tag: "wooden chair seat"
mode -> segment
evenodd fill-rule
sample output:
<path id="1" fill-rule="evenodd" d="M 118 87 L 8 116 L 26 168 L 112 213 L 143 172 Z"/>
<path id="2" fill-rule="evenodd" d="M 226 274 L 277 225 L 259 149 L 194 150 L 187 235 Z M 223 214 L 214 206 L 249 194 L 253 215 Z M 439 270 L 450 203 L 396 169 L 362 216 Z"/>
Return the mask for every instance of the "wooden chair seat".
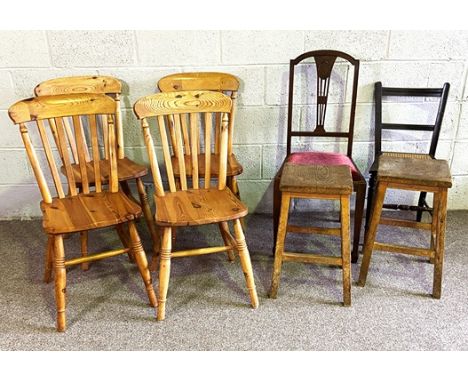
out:
<path id="1" fill-rule="evenodd" d="M 243 167 L 238 161 L 235 155 L 232 154 L 228 156 L 227 171 L 226 176 L 235 176 L 241 174 L 243 171 Z M 211 154 L 211 163 L 210 172 L 213 177 L 217 177 L 219 173 L 219 154 Z M 199 168 L 198 170 L 200 175 L 205 175 L 205 154 L 198 154 L 198 160 Z M 192 175 L 191 155 L 184 155 L 186 173 L 189 177 Z M 172 155 L 171 160 L 174 173 L 175 176 L 179 177 L 180 175 L 179 165 L 177 157 L 173 156 Z"/>
<path id="2" fill-rule="evenodd" d="M 280 185 L 280 191 L 293 193 L 312 194 L 320 194 L 347 195 L 352 193 L 353 189 L 353 183 L 350 169 L 347 165 L 333 166 L 309 165 L 290 163 L 286 163 L 283 169 Z"/>
<path id="3" fill-rule="evenodd" d="M 310 165 L 333 166 L 345 165 L 350 168 L 353 180 L 361 180 L 362 176 L 360 172 L 355 164 L 351 158 L 346 155 L 341 153 L 329 152 L 297 152 L 292 154 L 286 159 L 286 163 L 290 163 L 302 165 Z"/>
<path id="4" fill-rule="evenodd" d="M 142 212 L 140 206 L 131 201 L 122 191 L 114 193 L 104 191 L 99 193 L 80 194 L 63 198 L 53 198 L 52 203 L 47 203 L 41 202 L 41 208 L 44 218 L 43 223 L 43 227 L 46 232 L 50 234 L 60 234 L 77 232 L 121 224 L 139 217 Z"/>
<path id="5" fill-rule="evenodd" d="M 142 177 L 148 173 L 147 167 L 138 164 L 126 157 L 117 160 L 118 172 L 118 177 L 119 181 L 125 181 Z M 104 184 L 108 182 L 110 172 L 109 169 L 109 161 L 106 159 L 100 160 L 101 174 L 101 180 Z M 86 162 L 88 181 L 91 183 L 95 183 L 94 174 L 94 161 Z M 81 183 L 81 173 L 79 164 L 73 164 L 72 168 L 76 183 Z M 65 166 L 61 166 L 61 173 L 66 174 Z"/>
<path id="6" fill-rule="evenodd" d="M 248 209 L 228 188 L 221 190 L 212 188 L 208 189 L 189 190 L 167 193 L 163 196 L 159 196 L 155 195 L 156 211 L 156 224 L 163 226 L 193 226 L 220 222 L 238 219 L 247 215 Z"/>
<path id="7" fill-rule="evenodd" d="M 447 161 L 433 159 L 429 160 L 424 158 L 405 158 L 386 156 L 382 156 L 379 161 L 379 168 L 377 180 L 392 183 L 407 184 L 420 186 L 437 187 L 444 187 L 448 188 L 452 186 L 452 181 L 449 166 Z"/>

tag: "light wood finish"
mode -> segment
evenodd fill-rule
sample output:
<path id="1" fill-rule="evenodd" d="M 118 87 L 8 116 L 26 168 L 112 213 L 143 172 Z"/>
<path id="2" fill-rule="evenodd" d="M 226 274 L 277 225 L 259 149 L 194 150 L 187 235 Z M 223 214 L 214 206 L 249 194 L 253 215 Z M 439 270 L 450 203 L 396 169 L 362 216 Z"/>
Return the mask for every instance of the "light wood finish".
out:
<path id="1" fill-rule="evenodd" d="M 189 73 L 178 73 L 169 75 L 160 79 L 157 85 L 161 92 L 188 91 L 215 91 L 224 93 L 231 98 L 232 104 L 229 116 L 228 129 L 228 146 L 227 185 L 240 200 L 240 194 L 235 177 L 243 172 L 243 168 L 233 153 L 233 136 L 239 86 L 239 80 L 234 76 L 228 73 L 212 72 L 191 72 Z M 219 169 L 215 164 L 219 161 L 216 157 L 219 153 L 220 144 L 219 140 L 220 136 L 219 130 L 222 125 L 219 113 L 213 120 L 206 121 L 206 125 L 211 127 L 214 121 L 214 135 L 211 135 L 211 129 L 206 129 L 205 140 L 205 147 L 210 147 L 214 142 L 214 155 L 210 157 L 198 158 L 198 172 L 200 176 L 205 175 L 205 186 L 207 183 L 206 179 L 211 177 L 211 173 L 205 173 L 205 169 L 210 169 L 214 177 L 218 177 Z M 192 176 L 191 167 L 186 164 L 191 162 L 190 138 L 184 133 L 185 159 L 187 171 L 187 175 Z M 177 169 L 177 165 L 178 157 L 173 156 L 173 167 Z M 181 175 L 176 169 L 175 173 L 177 177 Z M 211 163 L 215 163 L 214 167 Z"/>
<path id="2" fill-rule="evenodd" d="M 205 154 L 198 154 L 198 172 L 200 176 L 205 176 L 209 178 L 217 178 L 219 171 L 219 155 L 213 153 L 205 158 Z M 243 168 L 234 155 L 230 155 L 228 158 L 227 169 L 227 177 L 233 177 L 239 175 L 243 172 Z M 192 176 L 192 171 L 191 166 L 192 156 L 186 154 L 184 157 L 185 163 L 186 175 Z M 172 157 L 171 159 L 173 170 L 174 168 L 174 174 L 178 177 L 180 176 L 179 165 L 177 157 Z M 207 165 L 206 160 L 208 161 L 208 167 L 211 171 L 206 172 Z M 229 187 L 229 188 L 234 192 L 236 191 Z M 205 183 L 206 185 L 206 178 Z"/>
<path id="3" fill-rule="evenodd" d="M 380 164 L 377 179 L 376 195 L 373 203 L 370 223 L 366 234 L 363 259 L 360 271 L 358 286 L 365 286 L 371 258 L 373 250 L 400 253 L 428 258 L 434 264 L 433 297 L 439 299 L 441 295 L 443 260 L 444 256 L 447 202 L 447 190 L 452 184 L 451 177 L 447 162 L 433 159 L 407 157 L 403 158 L 395 156 L 385 156 L 380 158 Z M 434 196 L 433 218 L 431 223 L 423 223 L 400 220 L 381 218 L 382 209 L 386 192 L 389 189 L 401 189 L 422 192 L 433 192 Z M 379 224 L 383 224 L 418 229 L 430 230 L 430 248 L 414 247 L 375 242 L 375 238 Z"/>
<path id="4" fill-rule="evenodd" d="M 130 237 L 129 242 L 144 281 L 151 304 L 155 305 L 156 301 L 145 257 L 140 240 L 135 230 L 133 220 L 141 215 L 141 208 L 130 200 L 118 187 L 118 174 L 114 123 L 117 103 L 111 98 L 101 94 L 75 94 L 65 95 L 43 96 L 17 102 L 8 110 L 13 121 L 19 125 L 26 151 L 42 195 L 41 209 L 43 213 L 43 227 L 48 236 L 44 281 L 50 282 L 52 266 L 55 276 L 55 293 L 57 313 L 57 331 L 64 331 L 66 327 L 65 307 L 66 303 L 66 267 L 80 264 L 86 269 L 89 262 L 95 261 L 129 252 L 129 248 L 119 249 L 96 254 L 88 255 L 88 230 L 130 224 Z M 106 138 L 108 142 L 108 173 L 105 186 L 98 181 L 94 185 L 89 181 L 87 164 L 91 163 L 92 169 L 89 173 L 94 175 L 97 180 L 102 179 L 101 153 L 96 144 L 97 128 L 94 120 L 103 116 L 107 119 L 109 132 Z M 81 257 L 65 260 L 63 240 L 64 234 L 80 233 Z M 62 179 L 58 175 L 58 167 L 52 154 L 53 149 L 46 132 L 48 126 L 51 130 L 57 150 L 61 154 L 68 191 L 65 195 Z M 77 167 L 72 169 L 72 154 L 67 136 L 73 136 L 78 160 Z M 42 145 L 47 161 L 47 166 L 41 167 L 35 148 Z M 44 171 L 47 167 L 52 175 L 56 192 L 56 197 L 45 180 Z M 29 134 L 29 128 L 38 128 L 40 141 L 34 144 Z M 85 125 L 93 143 L 91 151 L 86 154 Z M 80 184 L 76 182 L 74 171 L 80 171 Z M 69 120 L 70 124 L 66 128 L 65 120 Z M 69 128 L 71 135 L 65 131 Z"/>
<path id="5" fill-rule="evenodd" d="M 170 274 L 171 257 L 195 256 L 220 252 L 227 252 L 230 259 L 233 259 L 233 250 L 238 252 L 242 268 L 253 307 L 257 307 L 258 303 L 249 253 L 245 241 L 239 219 L 247 214 L 247 207 L 226 187 L 228 151 L 227 147 L 229 138 L 228 129 L 229 120 L 228 115 L 231 109 L 231 99 L 219 92 L 202 91 L 186 92 L 161 93 L 141 98 L 134 106 L 134 110 L 141 123 L 155 185 L 155 192 L 154 196 L 156 208 L 155 221 L 162 231 L 159 267 L 159 295 L 158 320 L 165 319 L 166 300 Z M 175 227 L 182 226 L 196 226 L 214 223 L 218 225 L 224 245 L 212 247 L 172 251 L 172 238 Z M 163 184 L 149 122 L 150 117 L 156 120 L 159 130 L 169 189 L 165 190 Z M 206 131 L 212 129 L 211 122 L 216 119 L 216 115 L 220 115 L 221 125 L 219 131 L 219 154 L 215 157 L 219 170 L 216 178 L 212 170 L 214 163 L 213 158 L 212 145 L 204 145 L 204 152 L 200 152 L 201 148 L 200 142 L 210 142 L 211 134 Z M 234 221 L 234 239 L 229 230 L 228 221 Z M 184 128 L 191 144 L 187 148 L 184 144 Z M 169 154 L 172 150 L 178 160 L 175 164 Z M 188 149 L 191 153 L 189 163 L 184 159 Z M 205 163 L 204 175 L 200 174 L 200 163 Z M 175 175 L 174 167 L 179 169 L 179 177 Z M 185 118 L 187 122 L 185 129 L 182 122 Z M 191 179 L 186 179 L 189 168 Z M 216 188 L 212 183 L 217 182 Z"/>
<path id="6" fill-rule="evenodd" d="M 282 262 L 298 262 L 337 266 L 341 266 L 343 273 L 343 304 L 347 306 L 351 305 L 351 273 L 350 226 L 350 195 L 353 189 L 353 184 L 349 167 L 345 166 L 333 166 L 327 167 L 310 165 L 298 165 L 287 163 L 283 168 L 281 180 L 279 187 L 281 191 L 281 199 L 278 231 L 276 236 L 275 255 L 270 292 L 269 295 L 272 299 L 277 297 L 282 267 Z M 288 225 L 288 219 L 290 204 L 292 198 L 336 200 L 340 201 L 340 228 L 316 227 L 306 227 L 294 225 Z M 336 257 L 285 251 L 284 247 L 287 232 L 341 236 L 341 257 Z"/>
<path id="7" fill-rule="evenodd" d="M 74 76 L 51 79 L 36 85 L 35 92 L 36 96 L 47 96 L 83 93 L 108 95 L 114 99 L 114 116 L 115 135 L 113 139 L 115 143 L 115 153 L 117 157 L 118 181 L 125 186 L 127 181 L 135 180 L 137 184 L 138 196 L 138 203 L 142 207 L 153 245 L 153 255 L 156 259 L 159 246 L 159 235 L 154 224 L 145 188 L 141 187 L 142 183 L 142 178 L 148 174 L 147 168 L 134 162 L 125 156 L 124 149 L 124 134 L 120 104 L 122 85 L 118 79 L 110 76 Z M 108 139 L 110 131 L 107 116 L 103 115 L 100 123 L 102 127 L 102 136 L 104 147 L 104 156 L 96 165 L 90 158 L 88 147 L 90 145 L 95 153 L 99 148 L 97 118 L 93 115 L 89 119 L 91 135 L 91 141 L 87 142 L 82 128 L 77 135 L 72 134 L 72 130 L 68 119 L 63 120 L 65 131 L 64 141 L 67 141 L 73 154 L 73 159 L 70 163 L 77 186 L 82 187 L 95 186 L 96 191 L 101 191 L 101 185 L 108 183 L 110 170 Z M 122 187 L 124 191 L 132 201 L 136 201 L 132 194 L 130 187 Z M 81 158 L 76 147 L 78 141 L 84 143 Z M 64 174 L 66 173 L 64 155 L 61 151 L 62 164 L 61 169 Z M 58 138 L 53 118 L 54 127 L 52 130 L 54 138 Z M 97 178 L 97 174 L 102 175 Z"/>

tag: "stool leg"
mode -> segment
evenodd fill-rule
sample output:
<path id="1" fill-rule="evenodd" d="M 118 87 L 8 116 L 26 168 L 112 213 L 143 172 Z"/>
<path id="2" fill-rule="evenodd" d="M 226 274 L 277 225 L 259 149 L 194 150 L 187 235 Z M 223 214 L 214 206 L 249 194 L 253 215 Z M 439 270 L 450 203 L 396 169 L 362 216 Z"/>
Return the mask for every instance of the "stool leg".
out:
<path id="1" fill-rule="evenodd" d="M 368 188 L 367 197 L 366 215 L 365 226 L 365 237 L 367 234 L 371 217 L 373 201 L 373 199 L 375 191 L 376 173 L 371 171 L 370 175 Z"/>
<path id="2" fill-rule="evenodd" d="M 66 303 L 66 275 L 64 250 L 63 239 L 63 235 L 55 235 L 54 238 L 54 250 L 55 288 L 55 294 L 57 317 L 57 331 L 61 332 L 65 331 L 66 327 L 66 317 L 65 313 Z"/>
<path id="3" fill-rule="evenodd" d="M 160 253 L 159 285 L 159 294 L 158 311 L 157 320 L 160 321 L 165 319 L 165 310 L 168 287 L 170 275 L 171 260 L 172 240 L 172 233 L 171 227 L 164 227 L 163 229 L 161 246 Z"/>
<path id="4" fill-rule="evenodd" d="M 88 231 L 83 231 L 81 232 L 80 233 L 81 256 L 83 257 L 87 257 L 88 255 Z M 89 270 L 89 263 L 87 262 L 81 264 L 81 268 L 84 272 L 85 271 Z"/>
<path id="5" fill-rule="evenodd" d="M 236 219 L 234 222 L 234 229 L 237 248 L 240 259 L 241 266 L 245 277 L 247 288 L 249 292 L 251 303 L 251 305 L 254 309 L 258 307 L 258 298 L 256 290 L 250 256 L 246 243 L 240 219 Z"/>
<path id="6" fill-rule="evenodd" d="M 284 245 L 286 234 L 287 224 L 291 198 L 288 193 L 282 193 L 281 200 L 279 222 L 278 230 L 275 248 L 275 255 L 271 286 L 269 296 L 271 298 L 276 298 L 280 280 L 283 254 L 284 252 Z"/>
<path id="7" fill-rule="evenodd" d="M 358 261 L 359 253 L 359 246 L 361 229 L 363 217 L 366 189 L 366 184 L 359 184 L 356 191 L 355 212 L 354 224 L 353 241 L 352 258 L 352 262 L 355 263 Z"/>
<path id="8" fill-rule="evenodd" d="M 369 266 L 374 244 L 377 231 L 384 201 L 387 187 L 387 183 L 378 182 L 377 187 L 375 198 L 372 208 L 372 214 L 368 232 L 366 236 L 364 249 L 363 254 L 363 258 L 361 266 L 359 278 L 358 285 L 363 287 L 365 285 Z"/>
<path id="9" fill-rule="evenodd" d="M 440 194 L 436 191 L 433 195 L 433 210 L 431 226 L 431 236 L 430 249 L 435 251 L 434 252 L 438 251 L 437 250 L 437 236 L 439 217 Z M 435 264 L 435 254 L 433 259 L 432 257 L 430 260 L 430 264 Z"/>
<path id="10" fill-rule="evenodd" d="M 278 228 L 280 218 L 281 202 L 281 192 L 279 188 L 281 177 L 281 173 L 280 171 L 274 179 L 273 192 L 273 242 L 274 244 L 273 249 L 273 253 L 277 252 L 276 251 L 276 247 Z"/>
<path id="11" fill-rule="evenodd" d="M 341 231 L 341 248 L 342 260 L 343 282 L 343 300 L 345 306 L 351 306 L 351 282 L 350 249 L 350 216 L 349 195 L 342 195 L 340 199 L 340 203 Z"/>
<path id="12" fill-rule="evenodd" d="M 433 291 L 433 297 L 437 299 L 441 298 L 442 279 L 443 263 L 444 259 L 445 239 L 446 222 L 447 204 L 447 191 L 446 189 L 440 192 L 440 196 L 438 212 L 438 224 L 436 244 L 435 266 L 434 268 Z"/>

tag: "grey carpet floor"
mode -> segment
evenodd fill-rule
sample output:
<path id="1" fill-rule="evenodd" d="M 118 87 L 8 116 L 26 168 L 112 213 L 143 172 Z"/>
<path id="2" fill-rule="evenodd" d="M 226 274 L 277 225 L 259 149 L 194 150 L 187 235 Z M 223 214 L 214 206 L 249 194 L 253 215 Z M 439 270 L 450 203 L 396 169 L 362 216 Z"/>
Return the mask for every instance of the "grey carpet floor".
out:
<path id="1" fill-rule="evenodd" d="M 173 260 L 165 322 L 156 322 L 154 310 L 147 304 L 146 295 L 136 267 L 123 256 L 94 263 L 87 273 L 76 266 L 67 272 L 67 310 L 68 330 L 64 333 L 55 332 L 55 309 L 53 284 L 46 285 L 42 281 L 45 240 L 40 221 L 0 221 L 0 350 L 468 350 L 468 211 L 449 212 L 442 300 L 431 299 L 433 267 L 425 260 L 408 256 L 376 252 L 373 257 L 366 287 L 362 288 L 356 286 L 360 263 L 353 265 L 352 307 L 342 307 L 341 272 L 339 268 L 315 265 L 288 263 L 284 265 L 278 297 L 275 301 L 268 298 L 273 259 L 270 253 L 272 245 L 271 215 L 249 215 L 246 235 L 251 255 L 260 303 L 257 311 L 250 308 L 239 260 L 229 263 L 223 254 Z M 339 254 L 339 246 L 334 237 L 288 235 L 288 249 Z M 178 247 L 219 243 L 217 228 L 211 227 L 178 230 Z M 379 233 L 379 239 L 422 246 L 428 244 L 427 233 L 400 228 L 384 227 Z M 114 231 L 98 231 L 90 235 L 90 250 L 97 251 L 116 246 L 118 241 Z M 68 256 L 78 254 L 77 236 L 72 236 L 65 241 Z M 138 226 L 146 249 L 151 248 L 145 227 L 141 221 Z M 310 214 L 296 214 L 297 220 L 316 219 Z M 325 216 L 332 224 L 334 218 Z"/>

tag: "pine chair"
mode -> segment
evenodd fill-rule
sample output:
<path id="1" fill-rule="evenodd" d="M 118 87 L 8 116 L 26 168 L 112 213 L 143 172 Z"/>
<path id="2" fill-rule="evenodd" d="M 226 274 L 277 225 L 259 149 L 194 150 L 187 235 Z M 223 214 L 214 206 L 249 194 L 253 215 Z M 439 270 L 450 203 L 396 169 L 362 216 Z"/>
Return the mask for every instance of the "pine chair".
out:
<path id="1" fill-rule="evenodd" d="M 153 255 L 155 259 L 159 249 L 159 235 L 155 226 L 145 188 L 142 178 L 148 174 L 148 167 L 137 164 L 124 155 L 124 135 L 120 105 L 120 100 L 122 88 L 121 82 L 115 78 L 107 76 L 74 76 L 53 79 L 42 82 L 36 86 L 35 91 L 36 96 L 42 96 L 64 94 L 86 93 L 105 94 L 112 97 L 117 105 L 117 110 L 115 122 L 116 132 L 116 146 L 119 181 L 121 188 L 130 199 L 141 206 L 151 236 L 153 247 Z M 77 186 L 81 187 L 81 177 L 79 159 L 77 153 L 76 144 L 68 120 L 64 119 L 64 125 L 67 139 L 72 151 L 72 168 Z M 105 175 L 103 181 L 107 182 L 109 168 L 106 165 L 107 149 L 101 163 L 101 169 Z M 139 201 L 134 198 L 128 184 L 130 180 L 135 180 Z M 82 249 L 84 255 L 87 251 L 87 232 L 82 232 Z M 94 181 L 92 163 L 88 163 L 88 180 L 92 185 Z M 85 146 L 84 157 L 86 162 L 90 162 L 88 146 Z M 125 232 L 118 230 L 119 234 L 125 239 Z M 86 270 L 89 264 L 85 263 L 81 266 Z M 61 171 L 65 172 L 63 158 Z M 104 125 L 104 132 L 108 133 L 108 128 Z"/>
<path id="2" fill-rule="evenodd" d="M 249 292 L 252 306 L 256 309 L 258 302 L 249 253 L 247 248 L 241 224 L 239 219 L 247 215 L 247 207 L 226 187 L 229 119 L 228 115 L 232 109 L 232 100 L 220 92 L 203 91 L 195 92 L 173 92 L 156 94 L 141 98 L 134 104 L 134 111 L 141 124 L 150 162 L 155 187 L 156 223 L 162 231 L 162 239 L 160 253 L 158 320 L 164 320 L 170 270 L 171 258 L 200 255 L 237 250 Z M 181 226 L 198 226 L 212 223 L 221 224 L 224 246 L 220 246 L 176 251 L 172 251 L 172 229 Z M 165 191 L 158 164 L 149 122 L 157 119 L 167 177 L 169 191 Z M 182 126 L 182 119 L 187 119 L 187 132 L 190 136 L 191 162 L 186 165 Z M 218 117 L 222 121 L 219 133 L 219 154 L 213 158 L 213 134 L 214 122 Z M 172 155 L 176 156 L 181 189 L 177 189 L 175 172 Z M 203 176 L 199 172 L 199 161 L 203 160 L 205 170 Z M 232 238 L 228 224 L 229 220 L 233 222 L 235 234 Z M 215 166 L 220 170 L 215 177 L 211 170 Z M 211 184 L 217 180 L 217 187 Z M 187 179 L 190 170 L 191 177 Z"/>
<path id="3" fill-rule="evenodd" d="M 356 195 L 352 255 L 352 263 L 357 262 L 359 254 L 359 244 L 366 190 L 366 181 L 352 157 L 357 90 L 360 61 L 343 52 L 331 50 L 318 50 L 304 53 L 290 61 L 289 82 L 288 116 L 287 123 L 287 148 L 286 157 L 274 180 L 274 200 L 273 215 L 275 244 L 280 215 L 281 197 L 280 185 L 282 170 L 285 163 L 289 163 L 326 166 L 345 165 L 350 168 L 353 180 L 353 185 Z M 316 124 L 312 131 L 300 130 L 293 130 L 293 107 L 295 67 L 308 58 L 314 58 L 317 76 L 316 93 Z M 330 81 L 335 63 L 338 59 L 342 59 L 348 64 L 353 73 L 351 103 L 349 110 L 349 124 L 348 131 L 325 131 L 325 122 L 330 86 Z M 332 152 L 298 152 L 292 153 L 292 137 L 308 137 L 339 138 L 347 140 L 347 154 Z"/>
<path id="4" fill-rule="evenodd" d="M 118 185 L 118 174 L 114 122 L 117 112 L 116 102 L 110 97 L 100 94 L 75 94 L 71 95 L 42 96 L 17 102 L 9 110 L 10 119 L 19 126 L 26 152 L 42 195 L 41 209 L 43 214 L 43 227 L 48 237 L 45 278 L 49 282 L 53 268 L 55 275 L 55 293 L 57 312 L 57 331 L 64 331 L 66 327 L 65 311 L 66 267 L 131 252 L 135 259 L 147 290 L 151 305 L 157 305 L 146 257 L 134 222 L 141 214 L 141 208 L 120 191 Z M 129 233 L 128 241 L 123 241 L 124 248 L 72 259 L 65 260 L 63 238 L 65 234 L 75 233 L 113 226 L 123 229 L 127 225 Z M 77 157 L 79 158 L 80 184 L 79 190 L 75 176 L 76 171 L 72 166 L 70 155 L 71 147 L 68 143 L 65 120 L 71 118 L 70 131 L 73 135 Z M 66 182 L 60 176 L 54 155 L 55 147 L 64 162 Z M 49 170 L 45 172 L 46 164 L 41 167 L 35 147 L 43 147 Z M 29 133 L 28 125 L 39 132 L 40 142 L 34 145 Z M 55 187 L 57 196 L 53 197 L 45 176 L 49 172 Z M 101 148 L 98 142 L 100 136 L 105 140 L 106 161 L 101 160 Z M 86 162 L 86 131 L 91 138 L 91 149 L 88 153 L 90 161 Z M 98 128 L 99 120 L 102 126 L 108 126 L 108 133 L 104 133 Z M 92 179 L 89 171 L 91 165 Z"/>
<path id="5" fill-rule="evenodd" d="M 232 101 L 232 108 L 229 115 L 228 148 L 227 181 L 227 185 L 236 196 L 241 199 L 236 177 L 243 173 L 243 167 L 238 161 L 233 151 L 233 132 L 237 98 L 239 86 L 239 82 L 237 78 L 231 74 L 215 72 L 195 72 L 191 73 L 180 73 L 169 75 L 160 79 L 157 85 L 161 92 L 178 91 L 199 91 L 201 90 L 222 92 L 230 97 Z M 187 175 L 190 175 L 190 166 L 187 166 L 191 161 L 190 156 L 190 138 L 188 134 L 188 129 L 186 120 L 182 119 L 182 128 L 185 151 L 188 154 L 185 156 Z M 219 170 L 216 166 L 217 160 L 216 156 L 219 155 L 220 142 L 219 127 L 215 129 L 214 143 L 215 147 L 211 162 L 214 164 L 211 170 L 214 177 L 218 176 Z M 179 178 L 177 158 L 173 156 L 173 160 L 174 175 Z M 199 160 L 199 174 L 204 175 L 204 160 Z M 216 122 L 216 126 L 220 126 L 221 122 L 219 116 Z"/>
<path id="6" fill-rule="evenodd" d="M 375 104 L 375 142 L 374 161 L 370 169 L 365 229 L 368 230 L 371 216 L 371 208 L 373 201 L 376 188 L 376 181 L 379 169 L 379 159 L 384 156 L 390 156 L 396 158 L 411 158 L 434 159 L 436 151 L 450 87 L 449 83 L 445 83 L 442 88 L 405 88 L 383 87 L 381 82 L 376 82 L 374 94 Z M 426 125 L 403 123 L 382 123 L 382 105 L 383 97 L 416 97 L 421 98 L 432 97 L 439 98 L 438 110 L 434 123 Z M 382 151 L 382 130 L 430 131 L 432 134 L 431 141 L 428 154 L 416 153 Z M 407 210 L 416 211 L 416 221 L 421 222 L 423 212 L 426 211 L 432 214 L 432 209 L 426 202 L 426 198 L 427 192 L 422 191 L 420 194 L 417 206 L 389 204 L 384 204 L 382 208 L 386 209 Z"/>

